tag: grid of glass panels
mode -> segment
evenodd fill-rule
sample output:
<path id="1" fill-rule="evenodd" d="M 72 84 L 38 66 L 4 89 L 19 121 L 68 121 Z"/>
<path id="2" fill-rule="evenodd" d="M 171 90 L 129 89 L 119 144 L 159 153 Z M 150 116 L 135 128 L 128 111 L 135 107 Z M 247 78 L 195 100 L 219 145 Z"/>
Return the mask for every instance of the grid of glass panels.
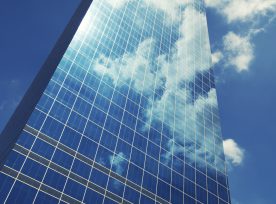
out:
<path id="1" fill-rule="evenodd" d="M 230 200 L 222 143 L 213 73 L 211 69 L 208 33 L 203 0 L 174 1 L 138 0 L 94 0 L 56 70 L 5 164 L 0 174 L 0 203 L 44 203 L 178 203 L 229 204 Z"/>

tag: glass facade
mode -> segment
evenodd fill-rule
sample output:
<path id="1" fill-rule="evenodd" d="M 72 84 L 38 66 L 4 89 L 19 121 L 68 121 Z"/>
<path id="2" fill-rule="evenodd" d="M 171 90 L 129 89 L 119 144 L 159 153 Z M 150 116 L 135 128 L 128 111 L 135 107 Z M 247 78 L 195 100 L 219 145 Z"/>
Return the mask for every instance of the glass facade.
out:
<path id="1" fill-rule="evenodd" d="M 0 172 L 0 203 L 147 203 L 229 204 L 230 200 L 226 168 L 225 164 L 213 72 L 211 68 L 211 57 L 207 25 L 203 0 L 94 0 L 87 12 L 34 110 Z"/>

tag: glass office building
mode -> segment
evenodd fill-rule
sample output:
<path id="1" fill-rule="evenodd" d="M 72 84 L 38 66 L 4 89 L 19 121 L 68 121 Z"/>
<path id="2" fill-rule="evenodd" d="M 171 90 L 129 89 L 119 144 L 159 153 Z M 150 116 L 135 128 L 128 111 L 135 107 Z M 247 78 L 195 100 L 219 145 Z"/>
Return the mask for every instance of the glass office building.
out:
<path id="1" fill-rule="evenodd" d="M 231 204 L 223 149 L 214 79 L 211 65 L 211 56 L 204 2 L 199 0 L 95 0 L 82 7 L 83 15 L 76 15 L 80 22 L 65 47 L 64 51 L 57 60 L 49 58 L 48 64 L 42 68 L 39 80 L 31 86 L 30 93 L 25 96 L 12 119 L 2 134 L 0 140 L 5 157 L 1 158 L 0 185 L 0 203 L 144 203 Z M 58 61 L 57 67 L 50 60 Z M 63 42 L 61 37 L 58 46 Z M 41 90 L 35 91 L 39 85 Z M 44 80 L 45 86 L 40 85 Z"/>

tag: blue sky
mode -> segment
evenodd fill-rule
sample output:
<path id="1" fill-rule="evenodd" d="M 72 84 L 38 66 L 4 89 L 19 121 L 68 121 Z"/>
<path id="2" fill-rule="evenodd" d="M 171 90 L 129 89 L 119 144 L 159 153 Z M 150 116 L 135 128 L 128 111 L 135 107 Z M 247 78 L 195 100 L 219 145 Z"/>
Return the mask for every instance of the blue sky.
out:
<path id="1" fill-rule="evenodd" d="M 276 44 L 275 38 L 276 34 L 275 9 L 276 1 L 271 0 L 263 1 L 254 0 L 250 1 L 241 0 L 237 1 L 219 1 L 209 0 L 209 7 L 207 11 L 210 39 L 213 53 L 220 52 L 224 58 L 215 65 L 215 70 L 217 81 L 217 91 L 221 118 L 222 130 L 224 139 L 231 138 L 237 143 L 243 152 L 240 164 L 232 166 L 229 171 L 230 188 L 232 196 L 232 200 L 234 204 L 270 204 L 275 203 L 276 197 L 276 191 L 275 184 L 276 180 L 275 173 L 276 169 L 275 154 L 276 110 L 275 104 L 276 96 L 275 88 L 276 86 L 275 53 L 274 49 Z M 226 36 L 230 36 L 235 39 L 230 46 L 225 42 Z M 238 60 L 235 64 L 235 57 L 245 55 Z M 240 39 L 237 48 L 233 44 Z"/>
<path id="2" fill-rule="evenodd" d="M 225 144 L 230 165 L 229 176 L 233 204 L 273 204 L 276 199 L 275 177 L 276 165 L 274 156 L 276 139 L 276 108 L 274 104 L 276 99 L 276 71 L 275 67 L 276 61 L 274 49 L 276 43 L 275 39 L 276 33 L 276 23 L 274 17 L 276 10 L 276 0 L 263 1 L 259 0 L 234 0 L 230 1 L 208 0 L 207 16 L 208 20 L 211 45 L 214 58 L 217 83 L 217 91 L 219 103 L 223 135 L 224 139 L 229 139 Z M 0 65 L 1 69 L 0 84 L 1 95 L 0 100 L 0 130 L 2 130 L 5 124 L 51 50 L 55 42 L 63 30 L 80 1 L 69 1 L 62 0 L 58 1 L 50 0 L 43 2 L 31 0 L 27 2 L 2 0 L 1 3 L 5 5 L 0 7 L 0 23 L 1 27 L 0 38 Z"/>

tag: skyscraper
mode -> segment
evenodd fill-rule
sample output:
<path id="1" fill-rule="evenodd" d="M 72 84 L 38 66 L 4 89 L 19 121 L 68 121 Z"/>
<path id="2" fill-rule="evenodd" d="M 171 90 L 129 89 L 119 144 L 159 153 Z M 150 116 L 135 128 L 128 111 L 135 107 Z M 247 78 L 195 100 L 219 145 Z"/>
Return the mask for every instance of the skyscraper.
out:
<path id="1" fill-rule="evenodd" d="M 0 203 L 144 203 L 229 204 L 230 200 L 226 169 L 223 150 L 216 94 L 213 75 L 207 25 L 203 0 L 97 0 L 91 1 L 85 0 L 81 4 L 47 60 L 1 135 L 0 140 L 1 153 L 0 190 Z"/>

